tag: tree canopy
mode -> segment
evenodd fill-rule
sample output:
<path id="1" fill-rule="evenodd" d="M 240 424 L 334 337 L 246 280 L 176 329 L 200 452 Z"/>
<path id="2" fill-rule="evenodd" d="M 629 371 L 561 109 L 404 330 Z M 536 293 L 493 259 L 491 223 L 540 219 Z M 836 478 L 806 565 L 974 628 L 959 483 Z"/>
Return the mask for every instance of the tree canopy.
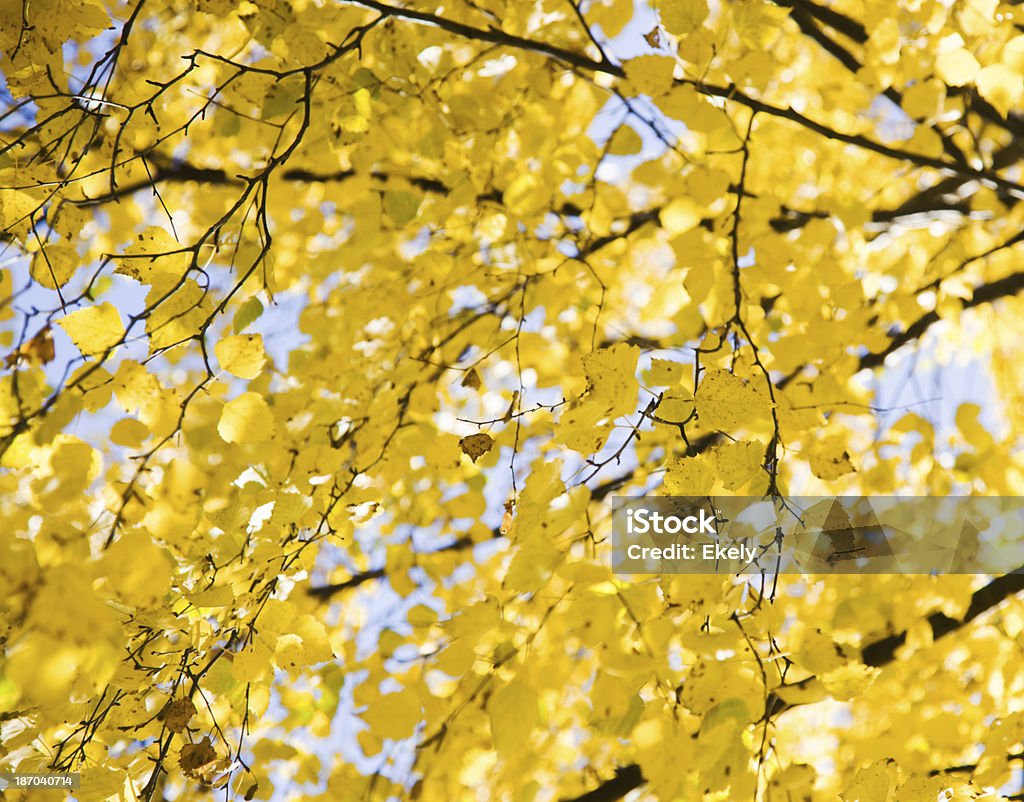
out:
<path id="1" fill-rule="evenodd" d="M 638 800 L 930 800 L 1019 794 L 1024 731 L 1023 576 L 775 576 L 614 576 L 609 558 L 609 499 L 613 494 L 1022 494 L 1022 299 L 1024 5 L 989 0 L 474 0 L 1 0 L 0 343 L 7 353 L 0 379 L 0 768 L 81 772 L 80 800 L 237 799 L 614 800 L 638 789 Z"/>

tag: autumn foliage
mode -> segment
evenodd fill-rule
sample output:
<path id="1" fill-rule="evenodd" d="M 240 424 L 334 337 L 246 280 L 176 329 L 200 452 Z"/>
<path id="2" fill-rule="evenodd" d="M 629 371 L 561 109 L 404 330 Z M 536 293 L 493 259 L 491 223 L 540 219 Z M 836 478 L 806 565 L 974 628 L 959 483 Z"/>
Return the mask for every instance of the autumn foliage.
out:
<path id="1" fill-rule="evenodd" d="M 80 772 L 82 802 L 174 799 L 571 800 L 913 800 L 1019 797 L 1024 734 L 1023 576 L 615 576 L 609 558 L 609 498 L 616 494 L 1022 494 L 1024 197 L 1024 6 L 992 0 L 458 0 L 0 0 L 0 239 L 0 518 L 0 770 Z"/>

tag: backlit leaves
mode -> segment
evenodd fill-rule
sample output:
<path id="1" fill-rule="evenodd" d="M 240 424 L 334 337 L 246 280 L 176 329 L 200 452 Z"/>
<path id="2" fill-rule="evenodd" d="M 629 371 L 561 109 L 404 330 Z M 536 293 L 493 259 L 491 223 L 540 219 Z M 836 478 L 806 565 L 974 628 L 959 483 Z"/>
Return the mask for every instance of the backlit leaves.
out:
<path id="1" fill-rule="evenodd" d="M 120 314 L 115 306 L 109 302 L 98 305 L 86 307 L 61 318 L 58 322 L 84 356 L 98 355 L 112 348 L 122 341 L 125 332 Z"/>
<path id="2" fill-rule="evenodd" d="M 972 596 L 988 579 L 968 576 L 617 576 L 610 567 L 609 499 L 615 495 L 817 493 L 1021 496 L 1020 230 L 1020 116 L 1024 39 L 1018 7 L 989 0 L 909 3 L 594 0 L 582 3 L 335 3 L 205 0 L 190 4 L 42 0 L 4 5 L 0 19 L 6 101 L 0 138 L 0 720 L 0 769 L 81 771 L 83 799 L 226 796 L 449 800 L 647 796 L 660 799 L 927 799 L 1019 793 L 1020 603 L 1013 594 Z"/>
<path id="3" fill-rule="evenodd" d="M 766 417 L 769 412 L 770 402 L 752 383 L 722 369 L 714 369 L 707 372 L 701 381 L 695 397 L 697 413 L 702 422 L 709 428 L 732 431 L 745 424 L 748 425 Z"/>
<path id="4" fill-rule="evenodd" d="M 224 405 L 217 428 L 222 438 L 229 443 L 248 443 L 263 442 L 273 437 L 275 425 L 273 416 L 265 400 L 259 394 L 252 392 L 245 392 Z"/>

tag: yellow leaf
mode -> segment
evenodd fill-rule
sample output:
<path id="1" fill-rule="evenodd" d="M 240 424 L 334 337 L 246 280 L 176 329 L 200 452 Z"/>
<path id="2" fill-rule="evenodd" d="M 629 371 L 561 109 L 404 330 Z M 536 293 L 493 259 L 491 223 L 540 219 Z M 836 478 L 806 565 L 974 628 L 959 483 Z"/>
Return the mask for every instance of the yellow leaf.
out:
<path id="1" fill-rule="evenodd" d="M 662 0 L 658 4 L 658 12 L 665 29 L 676 36 L 682 36 L 691 33 L 700 27 L 710 14 L 707 0 Z"/>
<path id="2" fill-rule="evenodd" d="M 122 341 L 125 333 L 120 314 L 115 306 L 107 301 L 98 305 L 85 308 L 67 315 L 58 322 L 82 354 L 86 356 L 104 353 Z"/>
<path id="3" fill-rule="evenodd" d="M 686 496 L 700 496 L 709 493 L 715 481 L 715 474 L 705 456 L 672 459 L 668 464 L 664 479 L 664 489 L 667 495 Z"/>
<path id="4" fill-rule="evenodd" d="M 1019 74 L 1024 72 L 1024 34 L 1011 38 L 1004 46 L 1001 58 L 1002 62 Z"/>
<path id="5" fill-rule="evenodd" d="M 696 394 L 696 404 L 699 420 L 702 425 L 718 430 L 729 431 L 762 418 L 768 413 L 769 401 L 750 383 L 722 369 L 712 369 L 707 371 Z"/>
<path id="6" fill-rule="evenodd" d="M 274 436 L 274 418 L 264 399 L 256 392 L 245 392 L 226 404 L 222 412 L 218 426 L 218 432 L 225 441 L 231 443 L 251 443 L 268 441 Z"/>
<path id="7" fill-rule="evenodd" d="M 127 774 L 124 770 L 103 766 L 99 766 L 85 769 L 81 772 L 79 789 L 75 796 L 83 802 L 105 802 L 112 798 L 120 800 L 123 796 Z"/>
<path id="8" fill-rule="evenodd" d="M 231 675 L 240 682 L 251 682 L 261 679 L 272 669 L 271 662 L 273 655 L 270 649 L 262 639 L 256 638 L 245 649 L 235 654 L 231 667 Z"/>
<path id="9" fill-rule="evenodd" d="M 975 80 L 979 93 L 1001 113 L 1005 115 L 1018 106 L 1024 93 L 1024 77 L 1019 71 L 1015 70 L 1004 64 L 992 64 L 980 70 L 977 74 Z"/>
<path id="10" fill-rule="evenodd" d="M 660 359 L 654 359 L 651 364 L 651 368 L 648 374 L 648 382 L 653 385 L 660 386 L 674 386 L 680 382 L 685 371 L 690 370 L 690 367 L 681 363 Z"/>
<path id="11" fill-rule="evenodd" d="M 275 659 L 279 667 L 284 669 L 295 675 L 303 668 L 330 660 L 334 657 L 324 625 L 310 614 L 304 614 L 294 623 L 294 631 L 286 633 L 278 637 L 276 644 Z"/>
<path id="12" fill-rule="evenodd" d="M 600 25 L 603 33 L 606 37 L 612 38 L 618 36 L 626 25 L 633 17 L 633 0 L 605 0 L 601 3 L 592 3 L 588 12 L 589 19 L 595 24 Z"/>
<path id="13" fill-rule="evenodd" d="M 623 124 L 613 134 L 609 143 L 608 152 L 612 155 L 620 156 L 633 155 L 640 153 L 642 149 L 643 143 L 641 138 L 631 126 Z"/>
<path id="14" fill-rule="evenodd" d="M 962 86 L 973 80 L 980 67 L 976 58 L 969 52 L 961 47 L 941 54 L 936 58 L 936 69 L 939 77 L 949 86 Z"/>
<path id="15" fill-rule="evenodd" d="M 30 217 L 36 213 L 41 204 L 28 193 L 20 190 L 0 188 L 0 231 L 6 232 L 11 231 L 20 237 L 26 234 L 30 225 Z M 5 177 L 1 182 L 10 186 L 10 182 L 16 181 L 15 176 Z"/>
<path id="16" fill-rule="evenodd" d="M 820 440 L 815 440 L 809 456 L 811 470 L 818 477 L 827 481 L 831 481 L 856 470 L 852 463 L 843 438 L 839 437 L 830 437 Z"/>
<path id="17" fill-rule="evenodd" d="M 422 716 L 422 710 L 419 697 L 413 690 L 404 689 L 400 692 L 383 695 L 376 699 L 360 717 L 370 726 L 374 735 L 382 738 L 401 739 L 412 735 Z"/>
<path id="18" fill-rule="evenodd" d="M 591 390 L 591 397 L 607 403 L 607 416 L 615 418 L 635 412 L 639 385 L 635 376 L 639 350 L 637 346 L 619 343 L 607 348 L 598 350 L 583 357 L 583 365 Z"/>
<path id="19" fill-rule="evenodd" d="M 498 689 L 491 697 L 488 704 L 488 710 L 490 714 L 491 730 L 496 750 L 500 756 L 508 758 L 526 749 L 530 734 L 539 722 L 539 699 L 537 693 L 532 687 L 518 679 L 512 681 Z"/>
<path id="20" fill-rule="evenodd" d="M 131 448 L 137 448 L 149 433 L 148 427 L 139 420 L 132 418 L 124 418 L 116 423 L 110 430 L 110 438 L 115 444 Z"/>
<path id="21" fill-rule="evenodd" d="M 145 607 L 157 604 L 171 588 L 172 563 L 167 553 L 154 543 L 147 532 L 140 530 L 127 533 L 115 541 L 104 553 L 104 566 L 108 580 L 120 600 L 132 606 Z"/>
<path id="22" fill-rule="evenodd" d="M 663 94 L 672 88 L 675 59 L 667 56 L 645 55 L 627 61 L 624 65 L 627 75 L 626 90 L 633 94 L 644 94 L 652 97 Z"/>
<path id="23" fill-rule="evenodd" d="M 891 761 L 880 760 L 871 766 L 858 771 L 853 782 L 840 796 L 844 802 L 885 802 L 890 798 L 895 782 L 895 768 L 891 765 Z"/>
<path id="24" fill-rule="evenodd" d="M 834 671 L 846 665 L 849 661 L 838 644 L 826 633 L 815 627 L 797 624 L 790 639 L 794 662 L 814 674 L 822 674 Z"/>
<path id="25" fill-rule="evenodd" d="M 52 289 L 65 286 L 77 270 L 79 257 L 74 248 L 61 244 L 51 244 L 39 250 L 33 257 L 31 267 L 32 277 L 43 286 Z"/>
<path id="26" fill-rule="evenodd" d="M 221 367 L 228 372 L 240 378 L 253 379 L 259 375 L 266 361 L 262 338 L 260 334 L 249 334 L 247 335 L 234 335 L 226 337 L 215 344 L 214 352 Z"/>
<path id="27" fill-rule="evenodd" d="M 676 235 L 684 233 L 692 229 L 699 224 L 702 218 L 702 209 L 695 201 L 688 197 L 679 197 L 662 209 L 659 217 L 663 227 L 669 234 Z"/>
<path id="28" fill-rule="evenodd" d="M 504 193 L 503 197 L 505 205 L 515 214 L 523 216 L 539 213 L 547 207 L 551 197 L 551 192 L 535 173 L 525 172 L 518 176 L 509 184 Z"/>
<path id="29" fill-rule="evenodd" d="M 765 452 L 765 446 L 761 441 L 754 441 L 728 443 L 717 446 L 712 450 L 710 455 L 717 467 L 719 478 L 727 490 L 736 491 L 742 487 L 757 474 L 761 467 Z"/>

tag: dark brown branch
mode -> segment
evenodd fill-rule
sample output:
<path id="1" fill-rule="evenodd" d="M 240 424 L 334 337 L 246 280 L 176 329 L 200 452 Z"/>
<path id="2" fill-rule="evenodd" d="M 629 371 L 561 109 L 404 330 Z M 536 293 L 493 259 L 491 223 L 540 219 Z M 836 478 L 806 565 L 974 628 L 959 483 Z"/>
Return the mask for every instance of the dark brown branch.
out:
<path id="1" fill-rule="evenodd" d="M 791 17 L 803 33 L 818 44 L 827 52 L 839 61 L 855 77 L 864 65 L 846 48 L 828 36 L 818 25 L 814 17 L 804 5 L 793 0 L 787 3 L 782 0 L 775 0 L 779 5 L 792 7 Z M 936 123 L 929 126 L 940 139 L 946 153 L 958 163 L 966 164 L 967 160 L 958 146 Z M 904 96 L 895 88 L 891 86 L 885 88 L 882 94 L 893 103 L 902 108 Z"/>
<path id="2" fill-rule="evenodd" d="M 861 23 L 827 6 L 821 5 L 811 0 L 773 0 L 777 5 L 794 9 L 793 19 L 799 23 L 797 15 L 813 18 L 861 45 L 867 44 L 870 35 Z M 980 95 L 974 87 L 949 87 L 949 96 L 967 93 L 970 105 L 970 109 L 986 120 L 1020 137 L 1024 135 L 1024 122 L 1012 115 L 1004 117 Z"/>
<path id="3" fill-rule="evenodd" d="M 881 366 L 888 356 L 903 346 L 922 337 L 930 327 L 940 320 L 938 313 L 933 310 L 923 315 L 894 337 L 886 348 L 879 352 L 867 354 L 860 359 L 859 369 L 871 369 Z M 1019 271 L 1003 278 L 979 286 L 975 288 L 971 299 L 963 302 L 963 308 L 968 309 L 1016 295 L 1024 291 L 1024 271 Z"/>
<path id="4" fill-rule="evenodd" d="M 703 94 L 737 102 L 754 111 L 796 123 L 830 140 L 846 143 L 887 157 L 917 165 L 989 182 L 996 186 L 1024 197 L 1024 187 L 989 171 L 928 156 L 889 146 L 858 134 L 846 134 L 811 119 L 791 108 L 778 107 L 746 95 L 733 85 L 721 87 L 690 79 L 680 79 L 676 84 L 689 85 Z M 513 35 L 496 29 L 481 29 L 429 13 L 389 5 L 372 0 L 349 0 L 354 3 L 376 10 L 383 14 L 435 26 L 461 37 L 543 54 L 581 70 L 606 73 L 621 78 L 627 77 L 622 66 L 593 59 L 583 54 L 547 43 Z"/>
<path id="5" fill-rule="evenodd" d="M 115 190 L 102 195 L 72 202 L 79 206 L 90 207 L 122 199 L 140 191 L 151 189 L 162 183 L 185 183 L 194 182 L 209 186 L 244 186 L 248 180 L 243 176 L 233 176 L 221 169 L 200 167 L 184 161 L 159 167 L 147 179 L 120 186 Z M 303 183 L 320 183 L 343 182 L 355 176 L 355 171 L 350 169 L 324 173 L 302 168 L 292 168 L 281 172 L 276 177 L 288 181 Z M 439 180 L 427 177 L 390 175 L 376 170 L 370 175 L 378 180 L 402 179 L 426 192 L 446 194 L 451 190 Z"/>
<path id="6" fill-rule="evenodd" d="M 606 59 L 598 61 L 583 54 L 551 44 L 507 33 L 497 28 L 480 29 L 427 12 L 390 5 L 372 0 L 349 0 L 349 2 L 373 9 L 385 15 L 431 25 L 461 37 L 535 52 L 549 56 L 570 66 L 592 72 L 603 72 L 619 77 L 625 77 L 625 73 L 621 66 L 612 63 Z"/>
<path id="7" fill-rule="evenodd" d="M 746 95 L 733 85 L 722 87 L 685 79 L 678 82 L 690 85 L 704 94 L 737 102 L 757 112 L 793 122 L 830 140 L 852 145 L 893 159 L 987 182 L 1024 198 L 1024 186 L 986 170 L 953 163 L 937 158 L 886 145 L 859 134 L 849 134 L 838 131 L 807 117 L 794 109 L 774 106 Z"/>
<path id="8" fill-rule="evenodd" d="M 624 767 L 617 769 L 614 778 L 603 783 L 593 790 L 571 799 L 562 800 L 564 802 L 613 802 L 621 798 L 631 791 L 643 785 L 646 781 L 639 766 L 635 764 L 631 764 Z"/>
<path id="9" fill-rule="evenodd" d="M 953 619 L 940 612 L 932 613 L 927 619 L 932 631 L 933 638 L 937 640 L 960 629 L 1011 596 L 1024 591 L 1024 565 L 1013 572 L 997 578 L 973 594 L 971 602 L 962 620 Z M 895 661 L 898 649 L 906 643 L 907 631 L 871 642 L 861 650 L 861 659 L 867 666 L 882 667 Z"/>

